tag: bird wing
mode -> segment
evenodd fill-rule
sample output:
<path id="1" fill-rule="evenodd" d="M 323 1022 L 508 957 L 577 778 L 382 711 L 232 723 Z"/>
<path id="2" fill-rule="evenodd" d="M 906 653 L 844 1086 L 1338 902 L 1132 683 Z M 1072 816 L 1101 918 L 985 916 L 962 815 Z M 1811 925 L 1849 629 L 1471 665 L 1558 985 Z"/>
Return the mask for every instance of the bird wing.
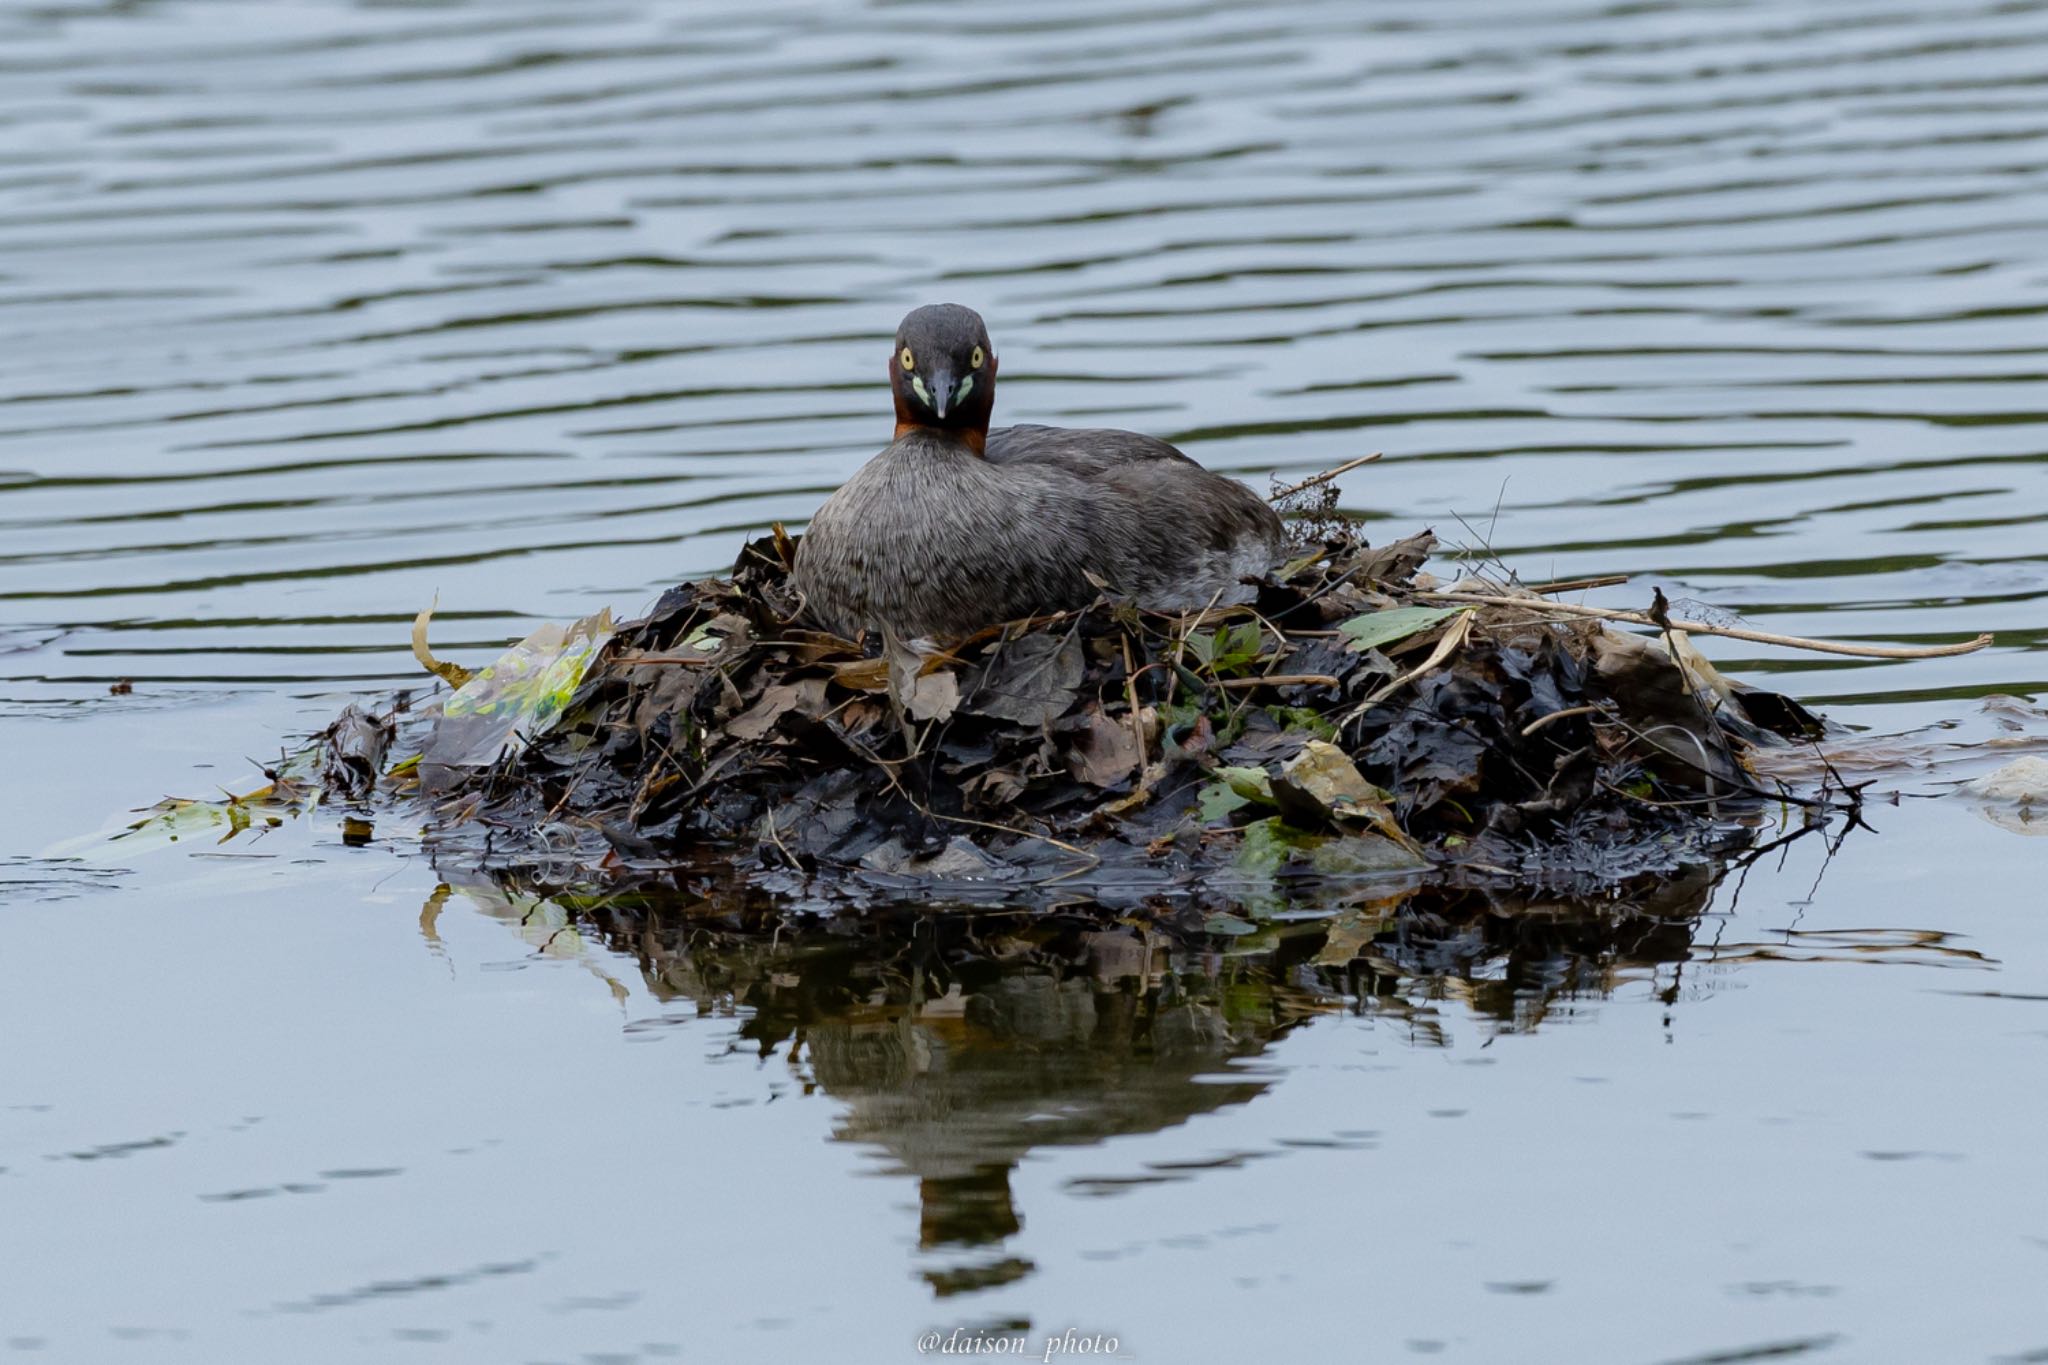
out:
<path id="1" fill-rule="evenodd" d="M 992 429 L 988 435 L 984 457 L 997 465 L 1042 464 L 1062 468 L 1084 477 L 1092 477 L 1120 467 L 1158 462 L 1195 465 L 1194 461 L 1165 441 L 1139 433 L 1115 429 L 1069 428 L 1028 424 Z"/>

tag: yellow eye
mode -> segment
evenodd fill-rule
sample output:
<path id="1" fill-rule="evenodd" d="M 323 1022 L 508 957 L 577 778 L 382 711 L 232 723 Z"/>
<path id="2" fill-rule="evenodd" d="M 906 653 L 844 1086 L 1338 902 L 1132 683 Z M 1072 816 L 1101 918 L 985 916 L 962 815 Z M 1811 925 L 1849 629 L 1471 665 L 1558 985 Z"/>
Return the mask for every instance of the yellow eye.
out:
<path id="1" fill-rule="evenodd" d="M 986 357 L 983 348 L 977 345 L 973 350 L 970 359 L 971 368 L 978 370 L 983 366 Z"/>
<path id="2" fill-rule="evenodd" d="M 915 364 L 913 353 L 909 347 L 905 346 L 901 351 L 899 359 L 900 367 L 906 372 L 914 370 Z"/>

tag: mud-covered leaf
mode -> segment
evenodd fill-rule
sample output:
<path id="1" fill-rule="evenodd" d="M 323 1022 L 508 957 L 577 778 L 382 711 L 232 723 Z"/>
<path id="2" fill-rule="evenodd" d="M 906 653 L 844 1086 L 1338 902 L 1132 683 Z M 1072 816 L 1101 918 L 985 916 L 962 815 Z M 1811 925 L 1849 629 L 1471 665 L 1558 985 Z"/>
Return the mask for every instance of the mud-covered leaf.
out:
<path id="1" fill-rule="evenodd" d="M 352 801 L 367 796 L 376 785 L 396 730 L 388 717 L 377 716 L 354 704 L 345 708 L 319 739 L 321 782 L 330 793 Z"/>
<path id="2" fill-rule="evenodd" d="M 1338 746 L 1322 740 L 1309 740 L 1268 784 L 1272 799 L 1289 818 L 1306 826 L 1328 821 L 1353 808 L 1384 807 L 1390 796 L 1362 776 L 1353 762 Z"/>
<path id="3" fill-rule="evenodd" d="M 1084 675 L 1084 659 L 1077 637 L 1039 633 L 1003 643 L 983 671 L 970 707 L 977 713 L 1036 728 L 1048 726 L 1071 708 Z"/>

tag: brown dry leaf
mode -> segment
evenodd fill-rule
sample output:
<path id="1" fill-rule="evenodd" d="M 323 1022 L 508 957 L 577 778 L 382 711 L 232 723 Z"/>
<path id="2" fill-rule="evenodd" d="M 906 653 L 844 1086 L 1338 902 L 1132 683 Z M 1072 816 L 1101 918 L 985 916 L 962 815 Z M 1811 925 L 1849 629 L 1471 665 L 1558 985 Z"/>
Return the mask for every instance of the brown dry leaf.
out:
<path id="1" fill-rule="evenodd" d="M 428 647 L 428 631 L 438 600 L 419 613 L 414 622 L 411 639 L 413 655 L 427 671 L 445 680 L 451 688 L 460 689 L 472 678 L 474 672 L 457 664 L 437 659 Z"/>
<path id="2" fill-rule="evenodd" d="M 907 694 L 901 698 L 910 717 L 916 721 L 948 720 L 959 705 L 961 695 L 957 675 L 950 671 L 939 671 L 916 677 Z"/>
<path id="3" fill-rule="evenodd" d="M 952 673 L 939 668 L 945 656 L 926 656 L 891 637 L 885 637 L 884 655 L 891 693 L 913 721 L 948 720 L 960 703 L 959 679 Z"/>
<path id="4" fill-rule="evenodd" d="M 1076 728 L 1074 741 L 1069 751 L 1069 770 L 1076 779 L 1106 789 L 1121 783 L 1137 769 L 1141 757 L 1136 738 L 1128 724 L 1109 718 L 1097 704 L 1091 707 L 1084 724 Z"/>
<path id="5" fill-rule="evenodd" d="M 1135 790 L 1127 795 L 1106 803 L 1098 809 L 1103 815 L 1121 815 L 1146 803 L 1152 796 L 1158 784 L 1166 774 L 1166 765 L 1162 763 L 1152 763 L 1147 765 Z"/>
<path id="6" fill-rule="evenodd" d="M 890 685 L 890 665 L 886 658 L 864 658 L 836 666 L 831 679 L 839 685 L 854 691 L 877 693 L 888 692 Z"/>
<path id="7" fill-rule="evenodd" d="M 1026 779 L 1010 768 L 996 768 L 987 770 L 968 782 L 965 789 L 971 793 L 978 793 L 987 800 L 995 804 L 1006 805 L 1016 799 L 1026 788 Z"/>
<path id="8" fill-rule="evenodd" d="M 724 727 L 727 734 L 736 739 L 750 742 L 764 737 L 785 714 L 795 711 L 800 714 L 813 715 L 821 708 L 825 693 L 825 679 L 808 678 L 792 683 L 770 685 L 752 705 L 729 721 Z"/>
<path id="9" fill-rule="evenodd" d="M 1330 923 L 1324 944 L 1315 961 L 1320 965 L 1343 966 L 1365 955 L 1375 936 L 1391 925 L 1405 896 L 1373 901 L 1347 909 Z"/>

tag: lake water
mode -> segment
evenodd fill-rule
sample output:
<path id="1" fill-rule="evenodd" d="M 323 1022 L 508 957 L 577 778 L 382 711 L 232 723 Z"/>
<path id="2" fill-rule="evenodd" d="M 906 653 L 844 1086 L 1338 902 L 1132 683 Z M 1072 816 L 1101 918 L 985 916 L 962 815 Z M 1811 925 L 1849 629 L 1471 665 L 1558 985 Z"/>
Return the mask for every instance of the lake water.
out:
<path id="1" fill-rule="evenodd" d="M 1035 2 L 80 0 L 0 6 L 0 1028 L 0 1354 L 59 1361 L 915 1361 L 925 1333 L 1114 1338 L 1128 1358 L 1663 1362 L 2048 1360 L 2048 1196 L 2039 1161 L 2048 1055 L 2047 845 L 1936 794 L 2048 735 L 2048 4 L 2024 0 Z M 1341 490 L 1376 535 L 1430 526 L 1539 576 L 1635 575 L 1594 600 L 1641 604 L 1653 583 L 1781 632 L 1922 645 L 1997 631 L 1997 647 L 1962 659 L 1878 664 L 1719 644 L 1717 660 L 1874 733 L 1915 733 L 1880 785 L 1908 793 L 1830 856 L 1821 838 L 1650 907 L 1444 906 L 1401 952 L 1333 953 L 1341 929 L 1305 920 L 1240 951 L 1172 949 L 1075 923 L 924 914 L 835 929 L 717 905 L 568 923 L 560 907 L 449 890 L 402 831 L 355 849 L 317 819 L 250 845 L 78 862 L 44 852 L 162 795 L 251 785 L 252 765 L 356 695 L 416 681 L 407 626 L 438 595 L 437 650 L 474 663 L 540 622 L 644 605 L 775 519 L 795 524 L 888 437 L 881 365 L 902 311 L 944 297 L 984 311 L 1003 357 L 1003 417 L 1147 429 L 1260 486 L 1381 449 Z M 1166 983 L 1139 1039 L 1129 971 Z"/>

